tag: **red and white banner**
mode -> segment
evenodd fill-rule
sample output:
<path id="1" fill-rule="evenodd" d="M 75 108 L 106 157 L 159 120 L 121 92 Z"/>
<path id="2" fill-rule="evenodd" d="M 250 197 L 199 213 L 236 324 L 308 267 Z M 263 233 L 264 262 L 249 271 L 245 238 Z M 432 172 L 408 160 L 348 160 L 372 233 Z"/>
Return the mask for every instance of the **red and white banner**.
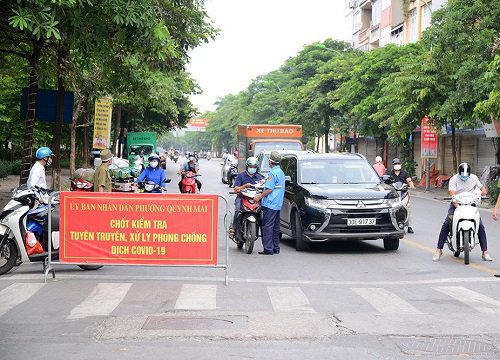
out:
<path id="1" fill-rule="evenodd" d="M 421 126 L 421 158 L 437 158 L 438 148 L 438 135 L 436 129 L 430 122 L 427 116 L 422 119 Z"/>
<path id="2" fill-rule="evenodd" d="M 216 195 L 134 194 L 104 193 L 62 192 L 60 198 L 60 244 L 59 261 L 66 263 L 130 264 L 163 265 L 217 265 L 217 245 L 218 199 Z"/>

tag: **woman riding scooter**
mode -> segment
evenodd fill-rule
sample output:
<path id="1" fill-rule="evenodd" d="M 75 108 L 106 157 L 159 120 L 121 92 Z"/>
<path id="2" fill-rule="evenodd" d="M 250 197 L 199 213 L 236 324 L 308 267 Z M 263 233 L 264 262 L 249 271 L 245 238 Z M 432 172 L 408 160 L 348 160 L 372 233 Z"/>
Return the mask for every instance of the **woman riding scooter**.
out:
<path id="1" fill-rule="evenodd" d="M 156 154 L 151 154 L 148 159 L 149 166 L 146 168 L 144 170 L 137 179 L 135 183 L 149 182 L 153 182 L 161 188 L 167 181 L 166 174 L 164 170 L 159 166 L 160 162 L 160 157 Z"/>

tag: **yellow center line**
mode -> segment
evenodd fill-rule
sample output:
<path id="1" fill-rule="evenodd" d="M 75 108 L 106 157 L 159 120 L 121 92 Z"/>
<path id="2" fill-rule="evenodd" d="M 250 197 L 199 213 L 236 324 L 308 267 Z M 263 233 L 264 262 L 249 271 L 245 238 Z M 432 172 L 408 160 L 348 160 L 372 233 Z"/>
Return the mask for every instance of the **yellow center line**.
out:
<path id="1" fill-rule="evenodd" d="M 405 239 L 403 239 L 399 240 L 406 244 L 419 249 L 425 251 L 429 253 L 434 253 L 436 249 L 423 245 L 411 240 Z M 480 271 L 490 274 L 494 275 L 498 273 L 498 271 L 489 267 L 477 264 L 470 263 L 468 266 Z M 452 259 L 454 262 L 463 264 L 463 259 L 459 259 L 454 257 L 453 255 L 447 254 L 444 251 L 442 256 L 445 256 Z"/>

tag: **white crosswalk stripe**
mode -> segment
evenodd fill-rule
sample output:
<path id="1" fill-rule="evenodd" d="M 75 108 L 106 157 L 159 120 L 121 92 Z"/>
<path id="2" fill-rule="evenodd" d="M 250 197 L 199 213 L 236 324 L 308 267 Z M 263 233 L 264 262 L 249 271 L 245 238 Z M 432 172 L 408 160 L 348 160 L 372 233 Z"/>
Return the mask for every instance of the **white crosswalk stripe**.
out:
<path id="1" fill-rule="evenodd" d="M 454 286 L 448 287 L 433 287 L 433 289 L 445 294 L 469 306 L 482 313 L 495 314 L 500 314 L 500 301 L 498 301 L 489 297 L 468 289 L 464 287 Z"/>
<path id="2" fill-rule="evenodd" d="M 395 294 L 385 289 L 381 288 L 350 288 L 359 295 L 369 303 L 377 310 L 382 313 L 419 313 L 421 312 L 401 298 Z"/>
<path id="3" fill-rule="evenodd" d="M 34 295 L 38 291 L 45 285 L 42 283 L 15 283 L 4 289 L 0 293 L 0 317 L 16 306 L 24 302 Z"/>
<path id="4" fill-rule="evenodd" d="M 175 307 L 176 310 L 212 310 L 216 309 L 216 299 L 217 289 L 216 285 L 206 285 L 188 284 L 184 284 L 182 287 L 179 295 L 176 302 Z"/>
<path id="5" fill-rule="evenodd" d="M 312 313 L 316 311 L 311 307 L 308 299 L 301 289 L 300 287 L 273 287 L 269 286 L 267 289 L 274 311 L 279 312 L 305 312 Z"/>
<path id="6" fill-rule="evenodd" d="M 107 316 L 117 307 L 126 295 L 132 285 L 131 283 L 99 283 L 88 297 L 74 308 L 73 309 L 67 319 L 79 319 L 91 316 Z"/>

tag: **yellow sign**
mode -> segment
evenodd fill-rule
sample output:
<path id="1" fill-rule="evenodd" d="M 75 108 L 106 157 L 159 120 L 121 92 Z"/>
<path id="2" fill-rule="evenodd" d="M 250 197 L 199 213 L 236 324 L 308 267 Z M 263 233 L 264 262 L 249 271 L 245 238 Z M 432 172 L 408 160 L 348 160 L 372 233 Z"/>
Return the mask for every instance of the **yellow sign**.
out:
<path id="1" fill-rule="evenodd" d="M 112 98 L 106 97 L 96 100 L 95 107 L 94 121 L 93 144 L 93 148 L 98 149 L 103 149 L 111 147 L 111 128 L 112 106 Z"/>

